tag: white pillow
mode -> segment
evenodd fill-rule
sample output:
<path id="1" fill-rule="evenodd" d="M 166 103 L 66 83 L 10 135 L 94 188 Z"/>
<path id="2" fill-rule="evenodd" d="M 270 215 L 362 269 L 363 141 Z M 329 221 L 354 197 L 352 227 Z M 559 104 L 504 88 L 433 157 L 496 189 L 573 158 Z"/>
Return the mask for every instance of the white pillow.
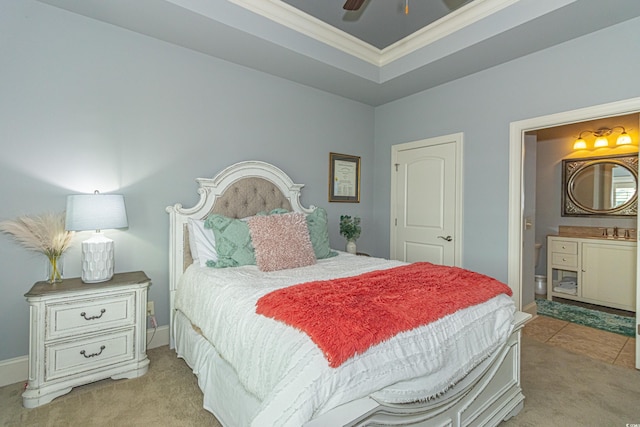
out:
<path id="1" fill-rule="evenodd" d="M 206 267 L 206 262 L 209 260 L 216 262 L 218 259 L 217 253 L 215 247 L 215 238 L 212 230 L 204 227 L 205 221 L 188 218 L 187 226 L 189 235 L 189 245 L 194 263 L 198 263 L 201 267 Z"/>

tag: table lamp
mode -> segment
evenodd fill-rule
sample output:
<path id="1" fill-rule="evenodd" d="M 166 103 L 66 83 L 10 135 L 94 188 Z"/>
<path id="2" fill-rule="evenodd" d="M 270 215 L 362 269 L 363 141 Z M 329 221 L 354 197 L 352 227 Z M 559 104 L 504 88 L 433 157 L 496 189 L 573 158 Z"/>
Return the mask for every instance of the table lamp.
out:
<path id="1" fill-rule="evenodd" d="M 97 283 L 110 280 L 114 273 L 114 242 L 103 234 L 100 230 L 123 228 L 128 227 L 125 205 L 123 195 L 111 194 L 101 194 L 96 190 L 94 194 L 80 195 L 67 195 L 66 222 L 65 229 L 72 231 L 96 230 L 89 239 L 82 242 L 82 281 L 86 283 Z"/>

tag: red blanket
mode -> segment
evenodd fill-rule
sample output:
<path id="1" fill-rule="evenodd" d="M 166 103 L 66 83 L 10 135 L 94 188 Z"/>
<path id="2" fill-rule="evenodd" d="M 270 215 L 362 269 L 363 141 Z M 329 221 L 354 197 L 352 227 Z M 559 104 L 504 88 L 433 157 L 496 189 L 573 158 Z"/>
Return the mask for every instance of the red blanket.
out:
<path id="1" fill-rule="evenodd" d="M 256 305 L 256 313 L 278 320 L 304 331 L 324 353 L 331 367 L 337 367 L 352 356 L 364 352 L 370 347 L 401 332 L 425 325 L 464 308 L 487 301 L 501 293 L 513 294 L 508 286 L 488 276 L 455 267 L 448 267 L 421 262 L 384 270 L 379 270 L 352 277 L 304 283 L 274 291 L 260 298 Z"/>

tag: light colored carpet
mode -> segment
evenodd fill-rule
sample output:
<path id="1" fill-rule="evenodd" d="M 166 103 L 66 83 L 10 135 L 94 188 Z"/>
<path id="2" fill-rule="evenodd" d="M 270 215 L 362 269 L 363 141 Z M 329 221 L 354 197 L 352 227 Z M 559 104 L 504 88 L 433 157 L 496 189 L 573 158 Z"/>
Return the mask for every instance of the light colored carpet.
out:
<path id="1" fill-rule="evenodd" d="M 165 346 L 148 351 L 151 362 L 149 372 L 139 379 L 114 381 L 106 380 L 76 388 L 72 392 L 38 408 L 27 410 L 21 406 L 22 383 L 0 388 L 0 426 L 219 426 L 214 417 L 202 408 L 202 395 L 197 386 L 197 380 L 185 363 Z M 518 416 L 500 425 L 504 427 L 589 426 L 622 426 L 640 422 L 640 371 L 603 363 L 544 344 L 528 337 L 523 337 L 522 364 L 522 386 L 526 397 L 524 409 Z"/>
<path id="2" fill-rule="evenodd" d="M 214 416 L 202 408 L 202 395 L 197 384 L 197 379 L 183 360 L 177 358 L 175 352 L 164 346 L 147 351 L 150 362 L 149 371 L 143 376 L 135 379 L 113 380 L 105 380 L 75 388 L 69 393 L 54 399 L 51 403 L 32 409 L 23 409 L 21 395 L 24 385 L 20 383 L 0 388 L 0 426 L 7 426 L 95 427 L 110 426 L 160 426 L 164 427 L 181 426 L 220 426 Z"/>

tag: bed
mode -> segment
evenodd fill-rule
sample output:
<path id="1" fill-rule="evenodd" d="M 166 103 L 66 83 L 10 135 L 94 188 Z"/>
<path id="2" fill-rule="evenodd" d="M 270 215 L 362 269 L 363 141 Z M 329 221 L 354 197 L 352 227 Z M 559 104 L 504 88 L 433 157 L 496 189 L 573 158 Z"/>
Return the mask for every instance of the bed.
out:
<path id="1" fill-rule="evenodd" d="M 355 350 L 339 360 L 330 358 L 322 343 L 308 333 L 258 311 L 271 296 L 310 284 L 345 284 L 345 277 L 354 276 L 372 278 L 384 273 L 415 267 L 396 261 L 354 255 L 325 248 L 329 237 L 325 234 L 319 250 L 313 241 L 316 259 L 298 268 L 263 268 L 273 261 L 260 246 L 257 224 L 273 216 L 308 219 L 320 212 L 320 208 L 301 206 L 300 199 L 301 184 L 296 184 L 276 166 L 261 161 L 248 161 L 232 165 L 211 178 L 197 178 L 199 201 L 190 209 L 178 204 L 166 208 L 170 218 L 170 273 L 171 345 L 193 370 L 203 394 L 203 406 L 225 426 L 284 426 L 435 425 L 496 425 L 520 412 L 524 398 L 520 385 L 520 331 L 529 315 L 516 311 L 510 297 L 500 294 L 424 325 L 382 338 L 365 349 Z M 258 267 L 250 263 L 221 268 L 207 268 L 202 243 L 203 224 L 209 217 L 244 227 L 237 219 L 250 218 Z M 220 249 L 223 239 L 217 234 Z"/>

